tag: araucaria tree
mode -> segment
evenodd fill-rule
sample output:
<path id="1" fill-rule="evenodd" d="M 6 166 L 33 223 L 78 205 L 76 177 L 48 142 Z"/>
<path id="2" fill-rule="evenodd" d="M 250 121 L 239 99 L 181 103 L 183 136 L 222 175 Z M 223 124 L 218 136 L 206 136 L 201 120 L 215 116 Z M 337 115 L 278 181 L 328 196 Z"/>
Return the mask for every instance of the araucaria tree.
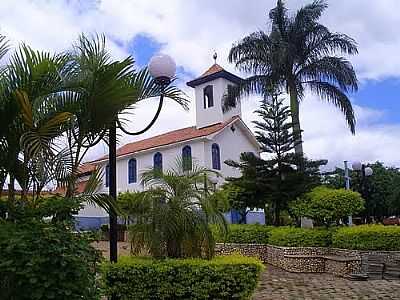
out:
<path id="1" fill-rule="evenodd" d="M 356 121 L 351 103 L 347 95 L 348 92 L 356 91 L 358 87 L 356 74 L 351 64 L 342 54 L 349 55 L 357 54 L 358 50 L 355 41 L 347 35 L 330 31 L 327 27 L 318 22 L 327 5 L 324 0 L 316 0 L 298 10 L 294 16 L 289 15 L 283 0 L 277 0 L 277 6 L 270 11 L 269 15 L 271 27 L 267 32 L 261 31 L 255 32 L 233 45 L 229 55 L 229 61 L 234 63 L 239 70 L 252 74 L 239 87 L 235 96 L 254 93 L 264 95 L 268 94 L 268 87 L 277 86 L 290 95 L 290 108 L 292 115 L 294 134 L 297 140 L 301 141 L 301 129 L 299 119 L 299 104 L 304 97 L 307 89 L 324 100 L 333 104 L 343 112 L 350 130 L 354 134 Z M 295 148 L 297 154 L 303 154 L 302 143 L 298 143 Z"/>
<path id="2" fill-rule="evenodd" d="M 298 142 L 292 130 L 293 124 L 289 121 L 291 113 L 289 107 L 283 105 L 282 101 L 275 93 L 271 98 L 263 102 L 260 109 L 256 111 L 260 117 L 262 121 L 255 121 L 256 129 L 256 137 L 261 146 L 261 151 L 266 155 L 268 159 L 258 158 L 254 154 L 244 153 L 241 156 L 241 162 L 227 161 L 228 165 L 241 169 L 243 175 L 238 178 L 229 178 L 230 183 L 246 190 L 246 182 L 253 182 L 253 186 L 256 187 L 252 194 L 258 201 L 258 207 L 262 208 L 261 203 L 267 204 L 271 209 L 273 213 L 273 222 L 276 226 L 280 224 L 280 214 L 282 210 L 287 209 L 288 203 L 320 183 L 320 176 L 319 167 L 327 162 L 325 161 L 312 161 L 305 158 L 301 155 L 295 154 L 293 150 Z M 303 165 L 302 170 L 296 166 Z"/>

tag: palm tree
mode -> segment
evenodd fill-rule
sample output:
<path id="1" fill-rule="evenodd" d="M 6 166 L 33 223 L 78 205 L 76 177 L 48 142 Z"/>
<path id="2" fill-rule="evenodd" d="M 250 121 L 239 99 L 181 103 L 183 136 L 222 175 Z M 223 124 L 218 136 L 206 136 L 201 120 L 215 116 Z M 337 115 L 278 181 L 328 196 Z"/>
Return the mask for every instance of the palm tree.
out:
<path id="1" fill-rule="evenodd" d="M 270 11 L 269 16 L 271 23 L 271 29 L 267 32 L 261 31 L 255 32 L 233 45 L 228 58 L 239 70 L 253 74 L 239 86 L 236 98 L 242 94 L 258 93 L 266 96 L 271 87 L 283 89 L 290 95 L 290 108 L 292 113 L 293 129 L 297 140 L 301 142 L 301 129 L 299 119 L 299 104 L 304 97 L 306 88 L 316 94 L 322 99 L 333 104 L 343 112 L 350 130 L 354 134 L 356 121 L 351 103 L 346 94 L 358 89 L 356 74 L 351 64 L 347 59 L 335 54 L 340 53 L 351 55 L 358 53 L 356 42 L 351 38 L 344 34 L 332 32 L 318 21 L 327 6 L 324 0 L 316 0 L 298 10 L 294 16 L 289 15 L 283 0 L 277 0 L 277 6 Z M 294 149 L 297 154 L 303 155 L 302 143 L 298 143 Z"/>
<path id="2" fill-rule="evenodd" d="M 119 199 L 124 201 L 121 207 L 125 207 L 128 215 L 135 220 L 135 224 L 129 227 L 133 252 L 138 252 L 144 248 L 149 250 L 152 255 L 158 257 L 204 257 L 211 258 L 214 253 L 215 243 L 209 223 L 216 223 L 222 231 L 226 233 L 226 223 L 223 213 L 219 211 L 211 197 L 207 186 L 210 186 L 209 176 L 214 172 L 195 165 L 189 171 L 185 170 L 182 159 L 178 159 L 175 167 L 164 172 L 157 169 L 151 169 L 142 174 L 142 182 L 147 190 L 139 193 L 121 195 Z"/>

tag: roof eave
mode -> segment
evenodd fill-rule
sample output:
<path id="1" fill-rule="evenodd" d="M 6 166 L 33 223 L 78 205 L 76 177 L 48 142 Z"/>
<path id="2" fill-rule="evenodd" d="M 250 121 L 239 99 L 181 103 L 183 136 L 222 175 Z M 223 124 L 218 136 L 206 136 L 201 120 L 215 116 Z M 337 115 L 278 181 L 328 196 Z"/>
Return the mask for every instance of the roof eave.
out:
<path id="1" fill-rule="evenodd" d="M 193 80 L 188 82 L 187 83 L 188 86 L 193 88 L 204 83 L 220 78 L 223 78 L 232 82 L 236 84 L 240 84 L 243 80 L 243 79 L 231 73 L 224 70 L 221 70 L 221 71 L 202 77 Z"/>

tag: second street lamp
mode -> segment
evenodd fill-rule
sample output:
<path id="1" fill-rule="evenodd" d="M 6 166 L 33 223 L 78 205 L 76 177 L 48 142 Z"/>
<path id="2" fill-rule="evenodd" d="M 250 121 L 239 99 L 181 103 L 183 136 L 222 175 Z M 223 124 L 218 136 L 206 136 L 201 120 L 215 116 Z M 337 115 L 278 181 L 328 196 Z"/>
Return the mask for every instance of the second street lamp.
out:
<path id="1" fill-rule="evenodd" d="M 176 69 L 176 64 L 170 56 L 162 54 L 158 54 L 151 58 L 148 68 L 150 74 L 160 89 L 160 98 L 158 108 L 153 118 L 145 128 L 136 132 L 129 132 L 121 126 L 121 124 L 118 120 L 117 115 L 115 120 L 109 129 L 109 195 L 115 202 L 117 198 L 117 181 L 116 158 L 116 132 L 117 128 L 129 135 L 138 135 L 143 133 L 150 129 L 154 124 L 159 116 L 163 105 L 165 88 L 170 84 L 172 79 L 175 75 Z M 110 262 L 117 262 L 118 256 L 117 231 L 117 214 L 115 211 L 111 210 L 109 217 L 110 229 Z"/>

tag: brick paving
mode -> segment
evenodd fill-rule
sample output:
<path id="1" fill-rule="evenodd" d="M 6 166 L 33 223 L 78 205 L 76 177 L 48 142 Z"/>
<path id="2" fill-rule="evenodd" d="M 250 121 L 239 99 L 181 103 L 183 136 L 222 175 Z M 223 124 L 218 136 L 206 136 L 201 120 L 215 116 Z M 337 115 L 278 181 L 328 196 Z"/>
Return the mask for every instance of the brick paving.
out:
<path id="1" fill-rule="evenodd" d="M 253 300 L 302 300 L 316 299 L 321 300 L 330 300 L 355 299 L 362 300 L 366 299 L 370 300 L 381 299 L 396 299 L 400 300 L 400 281 L 375 280 L 365 281 L 351 281 L 328 274 L 302 273 L 291 273 L 272 266 L 268 265 L 262 275 L 261 282 L 252 299 Z"/>

